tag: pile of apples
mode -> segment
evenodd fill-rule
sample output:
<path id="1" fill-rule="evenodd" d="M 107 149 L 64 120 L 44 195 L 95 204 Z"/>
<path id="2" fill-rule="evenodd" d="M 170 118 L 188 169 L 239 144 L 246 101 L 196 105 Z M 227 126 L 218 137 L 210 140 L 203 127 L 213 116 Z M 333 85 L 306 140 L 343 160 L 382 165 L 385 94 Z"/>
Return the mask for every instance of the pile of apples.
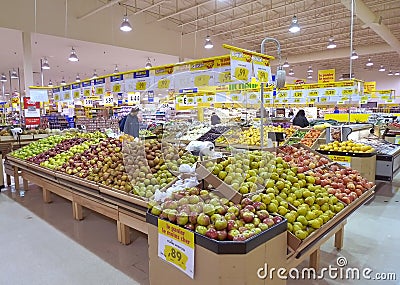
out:
<path id="1" fill-rule="evenodd" d="M 18 149 L 11 153 L 12 156 L 21 159 L 28 159 L 35 156 L 40 154 L 52 148 L 61 142 L 65 137 L 57 135 L 53 135 L 39 140 L 31 143 L 19 149 Z"/>
<path id="2" fill-rule="evenodd" d="M 325 165 L 329 163 L 329 160 L 324 156 L 313 153 L 303 147 L 298 147 L 286 145 L 279 147 L 280 152 L 277 154 L 277 158 L 282 157 L 284 161 L 288 163 L 293 166 L 297 166 L 297 173 L 301 173 L 311 169 Z"/>
<path id="3" fill-rule="evenodd" d="M 173 197 L 165 199 L 160 205 L 153 200 L 149 204 L 150 212 L 155 215 L 212 239 L 223 241 L 227 240 L 232 241 L 244 241 L 254 236 L 283 221 L 282 217 L 269 214 L 266 204 L 261 201 L 261 197 L 258 194 L 254 199 L 244 198 L 240 204 L 235 204 L 227 199 L 206 190 L 200 190 L 196 187 L 192 187 L 178 192 L 173 193 Z"/>
<path id="4" fill-rule="evenodd" d="M 301 143 L 309 147 L 311 147 L 314 143 L 320 136 L 322 132 L 321 130 L 312 129 L 300 140 L 300 144 Z"/>
<path id="5" fill-rule="evenodd" d="M 328 167 L 320 168 L 315 170 L 311 175 L 315 177 L 315 183 L 325 188 L 329 194 L 335 195 L 337 198 L 346 204 L 349 204 L 362 195 L 366 191 L 374 186 L 374 183 L 369 181 L 361 176 L 359 172 L 349 167 L 344 168 L 336 164 L 333 164 Z"/>

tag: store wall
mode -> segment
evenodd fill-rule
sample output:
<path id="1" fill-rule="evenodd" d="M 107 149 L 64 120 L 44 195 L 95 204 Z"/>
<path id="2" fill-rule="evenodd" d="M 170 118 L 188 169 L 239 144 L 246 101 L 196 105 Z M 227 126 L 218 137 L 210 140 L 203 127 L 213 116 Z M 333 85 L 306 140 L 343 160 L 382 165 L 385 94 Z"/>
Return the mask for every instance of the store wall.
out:
<path id="1" fill-rule="evenodd" d="M 378 90 L 392 89 L 396 90 L 396 95 L 400 97 L 400 76 L 389 76 L 387 75 L 388 71 L 383 72 L 375 71 L 365 71 L 363 72 L 359 72 L 357 76 L 357 78 L 361 79 L 365 81 L 376 81 L 376 86 Z"/>

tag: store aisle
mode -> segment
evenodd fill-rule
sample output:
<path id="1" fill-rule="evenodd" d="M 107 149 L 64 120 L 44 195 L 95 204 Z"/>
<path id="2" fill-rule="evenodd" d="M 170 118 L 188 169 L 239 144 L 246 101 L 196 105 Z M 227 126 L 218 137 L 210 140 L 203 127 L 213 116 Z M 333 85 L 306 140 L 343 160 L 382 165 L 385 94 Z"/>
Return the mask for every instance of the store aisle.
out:
<path id="1" fill-rule="evenodd" d="M 116 284 L 120 285 L 127 284 L 140 284 L 106 262 L 83 246 L 67 236 L 36 215 L 5 195 L 0 193 L 0 267 L 2 271 L 0 275 L 0 284 L 26 285 L 39 285 L 55 284 L 59 285 L 84 284 Z M 39 192 L 33 190 L 29 195 L 34 192 Z"/>

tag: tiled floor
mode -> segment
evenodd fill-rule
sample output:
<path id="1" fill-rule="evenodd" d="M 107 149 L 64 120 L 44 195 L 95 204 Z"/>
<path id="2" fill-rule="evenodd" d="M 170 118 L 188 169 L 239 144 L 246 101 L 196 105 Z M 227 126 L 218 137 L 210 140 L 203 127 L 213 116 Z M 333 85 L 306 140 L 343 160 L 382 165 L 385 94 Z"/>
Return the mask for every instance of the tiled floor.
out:
<path id="1" fill-rule="evenodd" d="M 52 204 L 45 204 L 42 200 L 42 194 L 35 185 L 30 185 L 30 191 L 18 193 L 11 188 L 3 189 L 0 195 L 0 265 L 2 272 L 0 276 L 0 284 L 27 284 L 32 285 L 61 284 L 148 284 L 148 267 L 147 236 L 132 230 L 133 243 L 127 246 L 121 245 L 117 240 L 116 226 L 114 221 L 87 210 L 84 211 L 85 219 L 81 221 L 72 220 L 72 210 L 70 202 L 54 195 Z M 374 272 L 396 272 L 398 281 L 332 280 L 290 280 L 287 284 L 400 284 L 400 193 L 397 187 L 387 184 L 380 184 L 375 199 L 368 205 L 364 206 L 349 218 L 345 233 L 344 249 L 338 253 L 333 246 L 333 240 L 328 241 L 322 248 L 321 259 L 321 267 L 335 266 L 338 255 L 346 257 L 349 267 L 371 268 Z"/>

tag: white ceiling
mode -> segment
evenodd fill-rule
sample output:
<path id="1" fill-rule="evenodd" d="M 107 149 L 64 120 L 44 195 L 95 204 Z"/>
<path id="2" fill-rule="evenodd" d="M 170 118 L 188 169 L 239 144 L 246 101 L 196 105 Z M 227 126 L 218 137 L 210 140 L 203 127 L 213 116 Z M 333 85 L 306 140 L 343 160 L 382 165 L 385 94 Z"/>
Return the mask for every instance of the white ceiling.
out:
<path id="1" fill-rule="evenodd" d="M 120 71 L 142 68 L 150 56 L 154 66 L 177 62 L 182 49 L 189 48 L 183 44 L 185 40 L 191 42 L 194 35 L 194 53 L 196 57 L 212 56 L 196 49 L 196 44 L 203 45 L 204 35 L 209 34 L 214 41 L 227 43 L 259 52 L 262 39 L 266 37 L 275 37 L 281 42 L 283 59 L 287 58 L 294 68 L 297 76 L 304 78 L 309 65 L 313 66 L 314 70 L 321 68 L 335 68 L 338 74 L 349 73 L 350 30 L 350 12 L 345 4 L 350 0 L 234 0 L 119 0 L 87 0 L 83 1 L 67 0 L 71 11 L 68 15 L 70 29 L 89 25 L 93 26 L 111 17 L 110 23 L 114 30 L 112 44 L 122 46 L 140 46 L 140 49 L 160 50 L 169 43 L 156 41 L 174 31 L 183 35 L 170 39 L 176 47 L 173 55 L 166 55 L 101 44 L 68 39 L 35 33 L 32 34 L 32 51 L 34 78 L 34 84 L 40 83 L 39 70 L 40 58 L 46 56 L 52 68 L 45 71 L 45 84 L 50 79 L 60 81 L 63 77 L 68 81 L 73 81 L 78 71 L 82 78 L 91 76 L 95 68 L 99 74 L 111 73 L 117 63 Z M 365 70 L 377 69 L 381 64 L 394 71 L 400 70 L 400 48 L 396 47 L 400 39 L 400 0 L 355 0 L 357 13 L 354 19 L 354 47 L 361 57 L 353 62 L 354 72 L 357 76 Z M 0 52 L 0 72 L 7 72 L 14 67 L 22 67 L 22 43 L 20 31 L 0 29 L 0 37 L 3 43 Z M 118 29 L 118 23 L 125 6 L 128 10 L 130 21 L 137 26 L 139 19 L 144 26 L 139 29 L 152 35 L 148 38 L 138 38 L 138 28 L 131 33 L 132 37 L 124 39 Z M 288 33 L 288 26 L 295 13 L 303 30 L 297 34 Z M 369 22 L 361 21 L 362 14 L 359 10 L 363 3 L 375 18 Z M 80 60 L 78 63 L 70 63 L 67 59 L 71 45 L 75 47 Z M 385 28 L 394 39 L 390 43 L 377 33 L 377 29 Z M 332 36 L 339 47 L 333 50 L 326 50 L 327 39 Z M 59 9 L 61 19 L 64 8 L 61 0 L 53 0 L 55 7 Z M 43 17 L 39 17 L 38 32 L 46 33 Z M 267 53 L 276 57 L 276 48 L 268 43 Z M 71 37 L 93 39 L 87 31 L 79 35 L 75 34 Z M 53 24 L 60 28 L 55 34 L 63 34 L 63 21 Z M 369 56 L 375 64 L 371 69 L 364 66 Z M 43 14 L 43 7 L 45 0 L 41 0 L 37 10 Z M 150 39 L 158 44 L 139 45 Z M 83 19 L 80 18 L 93 10 L 93 14 Z M 156 25 L 158 30 L 154 32 Z"/>

